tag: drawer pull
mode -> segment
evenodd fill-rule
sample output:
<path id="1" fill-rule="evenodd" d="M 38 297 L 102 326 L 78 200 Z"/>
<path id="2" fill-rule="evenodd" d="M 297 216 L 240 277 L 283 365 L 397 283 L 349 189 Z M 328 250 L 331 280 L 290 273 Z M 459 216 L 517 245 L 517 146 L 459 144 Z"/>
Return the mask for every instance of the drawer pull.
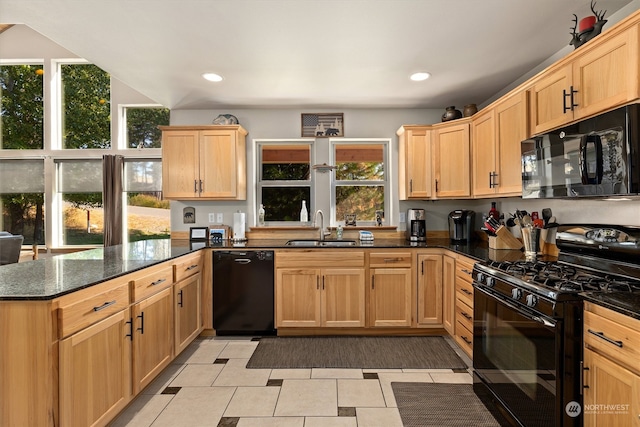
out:
<path id="1" fill-rule="evenodd" d="M 461 312 L 461 315 L 465 317 L 466 319 L 471 320 L 472 320 L 472 317 L 465 312 Z"/>
<path id="2" fill-rule="evenodd" d="M 125 335 L 125 337 L 129 337 L 132 342 L 133 340 L 133 319 L 131 318 L 130 317 L 129 321 L 124 322 L 129 325 L 129 333 Z"/>
<path id="3" fill-rule="evenodd" d="M 178 305 L 179 307 L 183 307 L 183 290 L 180 290 L 178 294 L 179 298 Z"/>
<path id="4" fill-rule="evenodd" d="M 462 288 L 461 291 L 467 295 L 470 295 L 468 296 L 472 295 L 472 292 L 466 289 Z"/>
<path id="5" fill-rule="evenodd" d="M 163 283 L 167 280 L 166 278 L 162 278 L 162 279 L 157 280 L 151 283 L 150 286 L 155 286 Z"/>
<path id="6" fill-rule="evenodd" d="M 461 269 L 462 272 L 470 275 L 471 273 L 472 275 L 472 272 L 466 269 Z"/>
<path id="7" fill-rule="evenodd" d="M 403 258 L 397 257 L 395 258 L 385 258 L 384 257 L 383 262 L 387 263 L 396 262 L 400 262 L 404 259 Z"/>
<path id="8" fill-rule="evenodd" d="M 614 340 L 604 335 L 604 332 L 597 332 L 590 329 L 588 329 L 588 332 L 620 348 L 623 348 L 623 342 Z"/>
<path id="9" fill-rule="evenodd" d="M 196 265 L 192 265 L 186 268 L 186 271 L 189 271 L 198 267 L 198 264 L 194 264 Z"/>
<path id="10" fill-rule="evenodd" d="M 135 330 L 139 330 L 141 334 L 144 334 L 144 312 L 140 312 L 142 313 L 136 317 L 139 318 L 140 318 L 140 327 Z"/>
<path id="11" fill-rule="evenodd" d="M 116 299 L 112 301 L 106 302 L 100 306 L 93 307 L 94 312 L 97 312 L 107 308 L 108 307 L 116 303 Z"/>
<path id="12" fill-rule="evenodd" d="M 472 344 L 472 340 L 471 342 L 466 336 L 460 336 L 463 341 L 470 345 Z"/>

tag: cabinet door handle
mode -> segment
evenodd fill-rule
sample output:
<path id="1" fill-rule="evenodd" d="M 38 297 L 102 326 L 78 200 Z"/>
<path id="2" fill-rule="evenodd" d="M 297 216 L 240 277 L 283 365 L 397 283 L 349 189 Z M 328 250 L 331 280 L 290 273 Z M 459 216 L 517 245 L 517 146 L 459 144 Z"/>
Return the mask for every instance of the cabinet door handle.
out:
<path id="1" fill-rule="evenodd" d="M 178 305 L 179 307 L 183 307 L 183 290 L 180 290 L 178 294 L 179 298 Z"/>
<path id="2" fill-rule="evenodd" d="M 114 301 L 110 301 L 106 302 L 103 304 L 102 305 L 93 307 L 93 311 L 96 312 L 100 311 L 116 303 L 116 300 L 112 300 Z"/>
<path id="3" fill-rule="evenodd" d="M 580 383 L 579 387 L 580 391 L 581 395 L 582 394 L 584 389 L 588 389 L 590 387 L 589 386 L 585 384 L 584 377 L 586 371 L 589 371 L 589 368 L 584 366 L 584 361 L 580 361 L 580 379 L 579 377 Z"/>
<path id="4" fill-rule="evenodd" d="M 326 289 L 325 288 L 325 277 L 323 274 L 322 281 L 322 290 Z"/>
<path id="5" fill-rule="evenodd" d="M 424 275 L 424 260 L 422 260 L 421 265 L 421 275 Z"/>
<path id="6" fill-rule="evenodd" d="M 198 186 L 197 180 L 194 180 L 194 193 L 198 193 L 198 188 L 197 184 Z"/>
<path id="7" fill-rule="evenodd" d="M 438 181 L 436 178 L 435 183 L 435 191 L 437 194 L 438 190 Z"/>
<path id="8" fill-rule="evenodd" d="M 409 193 L 412 193 L 413 189 L 412 191 L 412 179 L 410 179 L 409 186 Z"/>
<path id="9" fill-rule="evenodd" d="M 574 95 L 578 93 L 578 91 L 573 89 L 575 88 L 571 84 L 570 88 L 570 92 L 571 96 L 570 97 L 571 105 L 570 109 L 573 111 L 575 107 L 579 106 L 578 105 L 574 100 Z"/>
<path id="10" fill-rule="evenodd" d="M 198 267 L 198 264 L 194 264 L 196 265 L 192 265 L 186 268 L 185 271 L 189 271 L 193 269 Z"/>
<path id="11" fill-rule="evenodd" d="M 564 88 L 563 91 L 563 113 L 567 113 L 566 112 L 571 110 L 571 106 L 567 106 L 567 98 L 569 98 L 571 97 L 571 93 L 567 93 L 567 92 Z"/>
<path id="12" fill-rule="evenodd" d="M 142 313 L 136 317 L 140 319 L 140 327 L 135 330 L 141 331 L 139 332 L 142 334 L 144 334 L 144 312 L 140 312 Z"/>
<path id="13" fill-rule="evenodd" d="M 375 276 L 371 276 L 372 290 L 375 289 Z"/>
<path id="14" fill-rule="evenodd" d="M 163 279 L 159 279 L 151 283 L 150 286 L 155 286 L 160 284 L 166 281 L 166 278 L 161 278 Z"/>
<path id="15" fill-rule="evenodd" d="M 317 290 L 318 290 L 320 289 L 319 284 L 319 276 L 316 276 L 317 281 L 316 279 L 317 285 Z"/>
<path id="16" fill-rule="evenodd" d="M 608 337 L 602 332 L 593 331 L 592 329 L 588 329 L 589 333 L 594 335 L 620 348 L 623 348 L 623 343 L 622 341 L 614 340 Z"/>
<path id="17" fill-rule="evenodd" d="M 201 180 L 199 180 L 199 192 L 202 193 L 203 191 L 203 181 Z"/>
<path id="18" fill-rule="evenodd" d="M 128 322 L 127 320 L 125 323 L 129 325 L 129 333 L 125 335 L 125 337 L 129 337 L 132 342 L 133 338 L 133 321 L 131 317 Z"/>
<path id="19" fill-rule="evenodd" d="M 397 258 L 384 258 L 383 261 L 384 262 L 386 263 L 399 262 L 403 260 L 403 258 L 399 257 L 395 257 Z"/>
<path id="20" fill-rule="evenodd" d="M 494 171 L 493 171 L 489 173 L 489 188 L 494 188 L 498 186 L 499 185 L 496 180 L 496 177 L 499 175 Z"/>

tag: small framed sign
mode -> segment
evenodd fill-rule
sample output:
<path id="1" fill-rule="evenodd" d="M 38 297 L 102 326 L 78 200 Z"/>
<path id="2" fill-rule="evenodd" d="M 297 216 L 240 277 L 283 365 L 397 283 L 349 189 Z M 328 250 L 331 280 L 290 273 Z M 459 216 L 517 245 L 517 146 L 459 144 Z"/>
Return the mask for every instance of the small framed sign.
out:
<path id="1" fill-rule="evenodd" d="M 206 241 L 209 237 L 209 231 L 208 227 L 190 227 L 189 240 L 192 241 Z"/>
<path id="2" fill-rule="evenodd" d="M 302 115 L 301 137 L 344 137 L 344 117 L 343 113 L 325 113 L 311 114 L 303 113 Z"/>

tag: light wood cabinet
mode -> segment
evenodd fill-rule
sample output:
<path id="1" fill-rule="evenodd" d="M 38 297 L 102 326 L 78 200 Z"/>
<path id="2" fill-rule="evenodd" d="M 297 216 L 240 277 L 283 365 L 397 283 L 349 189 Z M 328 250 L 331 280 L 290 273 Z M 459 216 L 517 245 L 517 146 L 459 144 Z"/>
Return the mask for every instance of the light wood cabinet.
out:
<path id="1" fill-rule="evenodd" d="M 616 28 L 602 34 L 579 49 L 571 56 L 560 62 L 535 82 L 530 90 L 530 106 L 531 130 L 533 134 L 538 134 L 582 118 L 589 117 L 624 104 L 640 97 L 640 84 L 638 78 L 640 50 L 638 35 L 638 25 L 633 25 L 627 28 Z"/>
<path id="2" fill-rule="evenodd" d="M 584 315 L 584 356 L 583 363 L 584 425 L 590 427 L 615 426 L 640 426 L 640 320 L 630 317 L 586 301 Z"/>
<path id="3" fill-rule="evenodd" d="M 320 290 L 320 279 L 317 269 L 276 268 L 276 327 L 317 327 L 321 325 Z"/>
<path id="4" fill-rule="evenodd" d="M 370 276 L 369 291 L 369 320 L 368 325 L 374 327 L 410 327 L 415 315 L 412 302 L 414 298 L 412 291 L 415 283 L 412 279 L 412 273 L 414 266 L 412 262 L 412 253 L 404 251 L 391 251 L 379 252 L 369 253 L 369 272 Z"/>
<path id="5" fill-rule="evenodd" d="M 455 266 L 455 257 L 444 254 L 443 256 L 442 277 L 442 320 L 443 326 L 448 333 L 453 336 L 455 333 L 455 279 L 456 275 Z"/>
<path id="6" fill-rule="evenodd" d="M 420 126 L 404 125 L 397 132 L 399 139 L 399 200 L 424 199 L 432 198 L 433 189 L 431 143 L 431 133 L 430 126 Z"/>
<path id="7" fill-rule="evenodd" d="M 211 126 L 160 126 L 163 133 L 162 147 L 163 167 L 163 193 L 165 198 L 186 200 L 195 199 L 226 200 L 246 200 L 246 131 L 240 125 L 230 126 Z"/>
<path id="8" fill-rule="evenodd" d="M 528 137 L 528 116 L 527 91 L 521 91 L 510 96 L 472 117 L 472 193 L 474 197 L 507 196 L 513 196 L 520 195 L 522 191 L 521 176 L 521 142 Z"/>
<path id="9" fill-rule="evenodd" d="M 435 191 L 434 198 L 452 198 L 469 197 L 471 188 L 470 183 L 470 125 L 471 119 L 461 119 L 433 126 L 433 166 Z"/>
<path id="10" fill-rule="evenodd" d="M 417 322 L 418 326 L 422 326 L 443 327 L 443 256 L 438 253 L 430 254 L 418 253 L 417 258 L 417 282 L 418 306 Z"/>
<path id="11" fill-rule="evenodd" d="M 175 356 L 180 353 L 199 335 L 202 330 L 201 301 L 201 274 L 196 274 L 174 284 L 174 314 L 175 318 L 174 329 Z"/>
<path id="12" fill-rule="evenodd" d="M 131 369 L 131 327 L 129 309 L 127 308 L 60 341 L 59 347 L 60 353 L 60 396 L 60 426 L 91 426 L 104 425 L 126 406 L 132 396 Z"/>
<path id="13" fill-rule="evenodd" d="M 473 348 L 473 288 L 471 275 L 474 262 L 472 259 L 459 255 L 456 258 L 455 299 L 455 332 L 454 339 L 467 354 L 472 358 Z"/>

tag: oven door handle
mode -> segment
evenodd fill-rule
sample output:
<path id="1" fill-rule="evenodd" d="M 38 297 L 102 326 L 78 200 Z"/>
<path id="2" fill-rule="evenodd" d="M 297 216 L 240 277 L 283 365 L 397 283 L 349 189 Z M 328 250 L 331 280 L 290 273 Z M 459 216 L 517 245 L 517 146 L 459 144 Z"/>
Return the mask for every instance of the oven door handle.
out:
<path id="1" fill-rule="evenodd" d="M 507 300 L 507 299 L 498 294 L 488 291 L 482 287 L 474 284 L 474 288 L 479 291 L 480 291 L 489 297 L 493 298 L 499 301 L 508 307 L 516 311 L 522 315 L 532 320 L 542 324 L 547 327 L 554 328 L 557 326 L 557 322 L 548 319 L 535 314 L 527 310 L 523 307 L 520 307 Z"/>

